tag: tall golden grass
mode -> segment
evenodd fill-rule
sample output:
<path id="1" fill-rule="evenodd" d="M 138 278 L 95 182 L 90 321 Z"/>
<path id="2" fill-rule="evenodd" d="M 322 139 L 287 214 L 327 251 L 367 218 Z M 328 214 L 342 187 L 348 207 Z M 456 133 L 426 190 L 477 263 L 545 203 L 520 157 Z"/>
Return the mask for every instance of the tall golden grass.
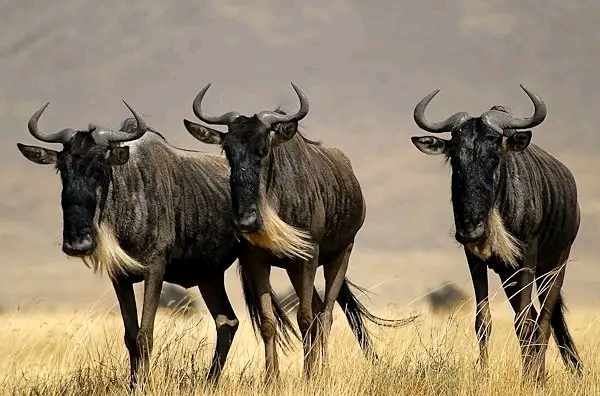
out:
<path id="1" fill-rule="evenodd" d="M 152 357 L 152 380 L 145 394 L 150 395 L 259 395 L 542 395 L 600 395 L 600 356 L 598 349 L 600 333 L 597 327 L 600 311 L 582 309 L 569 315 L 568 321 L 585 363 L 585 376 L 579 379 L 565 370 L 553 343 L 549 349 L 547 359 L 549 378 L 545 388 L 536 388 L 520 383 L 520 357 L 511 315 L 494 313 L 489 370 L 481 374 L 477 361 L 478 350 L 474 333 L 472 306 L 452 314 L 436 315 L 424 313 L 415 323 L 400 329 L 373 329 L 378 339 L 376 346 L 381 355 L 380 363 L 371 366 L 363 357 L 341 313 L 337 308 L 332 334 L 327 367 L 307 384 L 302 378 L 301 344 L 288 356 L 280 356 L 281 378 L 279 384 L 266 389 L 264 385 L 264 362 L 262 345 L 255 337 L 247 320 L 243 318 L 220 383 L 215 389 L 203 381 L 214 347 L 214 327 L 209 316 L 202 314 L 184 316 L 162 311 L 158 314 L 155 333 L 155 347 Z M 7 313 L 0 316 L 0 395 L 130 395 L 128 387 L 128 358 L 123 342 L 123 328 L 118 310 L 91 310 L 87 312 L 48 312 L 38 311 Z M 387 317 L 406 317 L 406 313 L 392 312 L 389 308 L 375 311 Z"/>

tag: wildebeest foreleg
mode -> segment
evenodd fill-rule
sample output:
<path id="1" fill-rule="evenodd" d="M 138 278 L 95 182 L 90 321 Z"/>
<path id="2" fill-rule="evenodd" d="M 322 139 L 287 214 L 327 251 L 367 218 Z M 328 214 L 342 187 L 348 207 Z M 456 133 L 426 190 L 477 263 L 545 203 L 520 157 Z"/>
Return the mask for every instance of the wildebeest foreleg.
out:
<path id="1" fill-rule="evenodd" d="M 312 305 L 314 285 L 318 263 L 318 250 L 317 248 L 311 260 L 300 263 L 300 282 L 299 305 L 297 313 L 297 318 L 298 324 L 303 340 L 304 364 L 304 373 L 307 379 L 311 377 L 317 362 L 318 352 L 316 348 L 316 341 L 319 336 L 319 324 L 314 322 L 315 317 L 312 309 Z"/>
<path id="2" fill-rule="evenodd" d="M 308 319 L 308 313 L 304 312 L 303 316 L 300 315 L 300 308 L 298 308 L 297 315 L 298 324 L 303 338 L 304 363 L 304 372 L 307 376 L 311 374 L 308 371 L 308 362 L 310 351 L 315 347 L 314 342 L 315 338 L 318 334 L 318 324 L 314 319 L 314 313 L 322 310 L 324 305 L 314 286 L 314 278 L 313 276 L 312 299 L 310 315 L 311 319 Z M 291 283 L 294 288 L 299 299 L 299 307 L 301 304 L 301 297 L 303 294 L 303 274 L 301 270 L 287 268 L 287 272 Z M 309 345 L 306 343 L 312 341 Z M 314 354 L 309 357 L 313 358 Z"/>
<path id="3" fill-rule="evenodd" d="M 153 338 L 154 324 L 159 302 L 160 295 L 162 290 L 164 271 L 164 265 L 158 265 L 147 272 L 144 281 L 144 295 L 143 308 L 140 328 L 137 337 L 137 345 L 139 352 L 141 362 L 141 366 L 139 370 L 140 381 L 143 385 L 148 380 L 150 367 L 150 357 L 153 346 Z"/>
<path id="4" fill-rule="evenodd" d="M 300 277 L 299 273 L 287 269 L 288 276 L 297 296 L 300 294 Z M 320 312 L 323 307 L 323 302 L 320 297 L 315 287 L 313 287 L 312 308 L 313 312 Z"/>
<path id="5" fill-rule="evenodd" d="M 500 275 L 505 292 L 512 306 L 515 313 L 515 328 L 521 347 L 522 352 L 523 370 L 524 377 L 530 377 L 535 376 L 534 370 L 536 355 L 538 348 L 535 344 L 536 342 L 536 328 L 537 312 L 532 303 L 532 292 L 535 274 L 535 267 L 537 259 L 537 240 L 534 238 L 528 249 L 522 268 L 516 272 L 505 267 L 500 271 Z"/>
<path id="6" fill-rule="evenodd" d="M 475 331 L 478 339 L 480 352 L 480 365 L 483 370 L 487 369 L 488 359 L 488 344 L 492 329 L 492 320 L 489 305 L 489 296 L 488 281 L 487 266 L 485 262 L 473 255 L 465 248 L 465 251 L 469 267 L 475 294 L 476 305 L 475 326 Z"/>
<path id="7" fill-rule="evenodd" d="M 244 270 L 247 275 L 250 286 L 252 290 L 252 294 L 259 307 L 260 313 L 260 327 L 265 349 L 265 353 L 266 375 L 265 380 L 267 384 L 271 383 L 277 380 L 279 376 L 279 370 L 277 353 L 276 348 L 277 322 L 273 307 L 271 296 L 270 274 L 271 266 L 265 263 L 258 257 L 249 258 L 247 255 L 239 258 L 240 265 L 245 266 Z"/>
<path id="8" fill-rule="evenodd" d="M 210 313 L 215 323 L 217 336 L 215 351 L 207 379 L 210 381 L 218 381 L 225 363 L 232 343 L 239 324 L 239 321 L 234 312 L 226 292 L 224 281 L 224 272 L 213 278 L 199 284 L 199 290 Z"/>
<path id="9" fill-rule="evenodd" d="M 319 322 L 322 333 L 320 337 L 320 349 L 324 363 L 326 361 L 327 347 L 333 319 L 333 309 L 342 285 L 345 280 L 349 260 L 353 247 L 352 243 L 332 261 L 323 265 L 324 276 L 325 280 L 325 288 L 324 305 L 323 309 L 319 314 Z"/>
<path id="10" fill-rule="evenodd" d="M 127 283 L 123 281 L 113 280 L 112 282 L 116 293 L 124 325 L 124 342 L 129 353 L 130 363 L 130 386 L 132 389 L 135 385 L 138 364 L 139 354 L 137 346 L 137 337 L 139 329 L 137 314 L 137 310 L 134 292 L 132 283 Z"/>

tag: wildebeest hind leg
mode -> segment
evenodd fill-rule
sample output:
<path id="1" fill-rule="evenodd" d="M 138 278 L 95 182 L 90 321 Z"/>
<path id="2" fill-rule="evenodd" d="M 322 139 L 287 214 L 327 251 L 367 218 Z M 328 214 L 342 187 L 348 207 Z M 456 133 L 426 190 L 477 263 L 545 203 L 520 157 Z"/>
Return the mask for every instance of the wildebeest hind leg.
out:
<path id="1" fill-rule="evenodd" d="M 323 309 L 319 315 L 319 321 L 322 332 L 320 339 L 321 344 L 319 348 L 322 354 L 324 363 L 326 359 L 329 336 L 331 331 L 333 316 L 333 309 L 346 275 L 349 260 L 353 247 L 353 242 L 348 247 L 341 252 L 335 259 L 330 262 L 323 265 L 324 276 L 325 280 L 325 292 L 324 305 Z"/>
<path id="2" fill-rule="evenodd" d="M 212 359 L 212 363 L 208 374 L 207 379 L 216 383 L 220 377 L 222 369 L 225 364 L 229 351 L 238 327 L 239 321 L 234 312 L 225 289 L 224 278 L 224 273 L 216 275 L 214 278 L 198 284 L 199 290 L 210 313 L 215 323 L 216 331 L 217 335 L 215 351 Z"/>
<path id="3" fill-rule="evenodd" d="M 137 310 L 134 292 L 132 283 L 117 280 L 113 280 L 112 282 L 115 290 L 124 324 L 124 342 L 129 353 L 130 363 L 130 389 L 135 386 L 138 365 L 139 355 L 139 351 L 137 345 L 137 337 L 139 329 L 137 314 Z"/>
<path id="4" fill-rule="evenodd" d="M 575 370 L 577 374 L 581 375 L 582 371 L 582 365 L 578 353 L 568 329 L 564 316 L 564 302 L 561 295 L 561 290 L 565 275 L 566 269 L 566 264 L 570 251 L 570 247 L 564 250 L 558 259 L 553 262 L 544 263 L 540 263 L 540 267 L 545 269 L 538 275 L 537 284 L 541 309 L 538 321 L 539 326 L 538 341 L 538 345 L 540 345 L 539 360 L 540 372 L 544 374 L 545 362 L 545 357 L 551 332 L 553 331 L 562 358 L 566 366 Z"/>

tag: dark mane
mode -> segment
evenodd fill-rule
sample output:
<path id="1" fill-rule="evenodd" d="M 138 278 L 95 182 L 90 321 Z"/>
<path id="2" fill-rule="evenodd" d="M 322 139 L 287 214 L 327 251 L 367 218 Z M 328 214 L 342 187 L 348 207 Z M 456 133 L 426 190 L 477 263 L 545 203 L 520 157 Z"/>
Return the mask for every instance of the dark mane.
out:
<path id="1" fill-rule="evenodd" d="M 314 141 L 309 139 L 305 136 L 299 131 L 297 133 L 302 139 L 305 143 L 313 145 L 321 146 L 323 144 L 319 141 Z M 277 113 L 285 115 L 288 114 L 286 111 L 284 111 L 282 106 L 277 106 L 273 111 Z M 299 122 L 299 126 L 298 124 L 299 129 L 303 127 L 302 126 Z"/>

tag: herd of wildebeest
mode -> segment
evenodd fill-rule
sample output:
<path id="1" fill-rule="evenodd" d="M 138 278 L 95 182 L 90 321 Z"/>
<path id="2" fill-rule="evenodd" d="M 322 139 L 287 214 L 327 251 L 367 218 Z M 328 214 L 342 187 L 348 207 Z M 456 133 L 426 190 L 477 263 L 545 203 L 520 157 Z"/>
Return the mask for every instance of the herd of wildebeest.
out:
<path id="1" fill-rule="evenodd" d="M 33 114 L 27 123 L 30 134 L 41 142 L 62 144 L 62 151 L 17 143 L 18 149 L 27 159 L 38 164 L 54 164 L 62 180 L 63 252 L 70 256 L 82 258 L 87 266 L 110 276 L 119 304 L 125 331 L 124 341 L 130 357 L 130 386 L 148 379 L 155 321 L 163 281 L 189 288 L 197 286 L 215 323 L 217 338 L 208 380 L 218 381 L 239 323 L 225 290 L 224 273 L 236 260 L 251 323 L 264 342 L 267 382 L 278 379 L 278 348 L 287 348 L 296 336 L 303 341 L 304 373 L 308 379 L 325 361 L 335 301 L 340 305 L 363 353 L 374 362 L 378 357 L 365 322 L 386 326 L 402 326 L 412 319 L 394 320 L 375 317 L 358 300 L 352 289 L 361 290 L 345 277 L 356 234 L 365 222 L 366 204 L 349 158 L 341 151 L 308 139 L 298 131 L 298 124 L 309 112 L 309 101 L 303 92 L 292 83 L 300 102 L 300 111 L 291 115 L 279 109 L 244 116 L 233 110 L 217 116 L 206 114 L 201 106 L 210 83 L 193 100 L 194 115 L 205 124 L 182 120 L 187 131 L 202 143 L 220 145 L 225 155 L 175 148 L 124 101 L 133 115 L 123 121 L 118 131 L 91 124 L 87 130 L 65 129 L 52 133 L 42 133 L 37 124 L 48 103 Z M 462 111 L 436 123 L 424 117 L 427 106 L 439 90 L 427 94 L 414 108 L 414 119 L 419 128 L 432 133 L 450 132 L 449 140 L 430 135 L 410 138 L 417 149 L 428 155 L 444 155 L 452 167 L 451 194 L 457 241 L 464 247 L 476 297 L 475 329 L 478 337 L 482 370 L 487 366 L 491 318 L 488 296 L 488 268 L 498 274 L 515 313 L 515 328 L 521 347 L 524 379 L 545 381 L 545 355 L 552 332 L 565 365 L 581 375 L 582 364 L 565 320 L 561 289 L 570 250 L 579 229 L 580 217 L 575 180 L 567 167 L 541 148 L 531 143 L 532 128 L 542 123 L 548 113 L 541 97 L 521 85 L 535 107 L 530 118 L 516 118 L 505 106 L 495 106 L 476 118 Z M 297 321 L 299 336 L 270 285 L 270 271 L 273 266 L 285 269 L 298 297 Z M 143 313 L 139 323 L 133 285 L 144 281 Z M 324 299 L 315 291 L 315 273 L 322 265 L 325 281 Z M 541 305 L 539 314 L 532 303 L 532 287 L 536 281 Z M 226 126 L 226 133 L 204 124 Z"/>

